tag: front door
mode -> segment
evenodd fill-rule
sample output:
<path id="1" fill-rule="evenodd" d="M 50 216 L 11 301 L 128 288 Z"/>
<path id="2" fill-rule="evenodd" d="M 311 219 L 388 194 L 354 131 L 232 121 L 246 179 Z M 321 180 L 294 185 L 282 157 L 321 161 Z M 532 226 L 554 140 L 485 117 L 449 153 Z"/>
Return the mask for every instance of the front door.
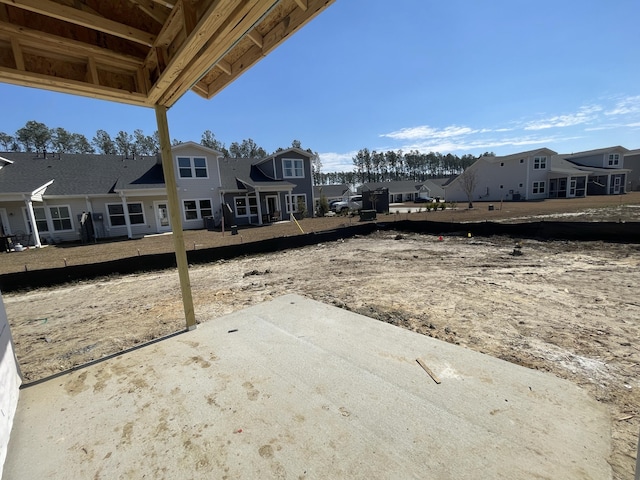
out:
<path id="1" fill-rule="evenodd" d="M 614 194 L 620 194 L 621 186 L 621 178 L 620 176 L 616 176 L 614 179 Z"/>
<path id="2" fill-rule="evenodd" d="M 272 220 L 273 218 L 274 220 L 274 214 L 280 210 L 279 206 L 278 197 L 277 195 L 267 195 L 265 197 L 267 205 L 267 212 Z"/>
<path id="3" fill-rule="evenodd" d="M 171 227 L 169 215 L 168 202 L 154 202 L 154 208 L 158 233 L 162 233 L 166 232 L 171 231 Z"/>
<path id="4" fill-rule="evenodd" d="M 573 178 L 570 181 L 570 187 L 568 195 L 568 197 L 575 197 L 576 191 L 577 180 Z"/>

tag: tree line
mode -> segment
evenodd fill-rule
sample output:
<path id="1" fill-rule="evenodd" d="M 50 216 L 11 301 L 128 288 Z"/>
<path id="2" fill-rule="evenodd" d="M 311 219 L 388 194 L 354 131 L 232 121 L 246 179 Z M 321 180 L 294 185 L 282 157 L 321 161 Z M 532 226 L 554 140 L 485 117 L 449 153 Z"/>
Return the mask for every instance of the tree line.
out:
<path id="1" fill-rule="evenodd" d="M 405 153 L 401 150 L 381 152 L 375 150 L 371 151 L 367 148 L 362 148 L 352 159 L 354 169 L 350 171 L 319 173 L 316 184 L 352 184 L 406 180 L 417 181 L 423 181 L 430 178 L 440 178 L 459 175 L 481 156 L 494 156 L 494 152 L 486 152 L 479 156 L 468 154 L 461 156 L 436 152 L 422 153 L 416 150 Z"/>
<path id="2" fill-rule="evenodd" d="M 323 173 L 321 160 L 318 154 L 307 147 L 306 151 L 312 154 L 312 171 L 315 185 L 339 184 L 352 184 L 405 180 L 423 181 L 429 178 L 438 178 L 460 174 L 479 157 L 467 154 L 462 156 L 432 152 L 425 154 L 415 150 L 406 153 L 400 150 L 380 152 L 363 147 L 352 159 L 354 170 Z M 61 127 L 51 128 L 40 122 L 30 120 L 12 135 L 0 131 L 0 145 L 5 152 L 46 152 L 78 154 L 117 154 L 129 158 L 145 155 L 155 155 L 160 149 L 158 132 L 148 135 L 138 128 L 132 134 L 120 130 L 114 138 L 104 130 L 97 130 L 95 136 L 89 141 L 84 135 L 70 132 Z M 209 129 L 202 133 L 200 144 L 222 153 L 225 157 L 234 158 L 260 159 L 269 155 L 265 149 L 261 147 L 251 138 L 231 143 L 228 148 Z M 293 139 L 291 146 L 302 149 L 301 142 Z M 173 139 L 171 144 L 176 145 L 183 141 Z M 485 152 L 484 156 L 495 155 L 491 152 Z M 279 147 L 274 154 L 286 148 Z"/>
<path id="3" fill-rule="evenodd" d="M 47 152 L 77 154 L 115 154 L 131 157 L 146 155 L 155 155 L 160 149 L 159 135 L 156 130 L 152 135 L 147 135 L 140 129 L 134 130 L 133 134 L 120 130 L 114 138 L 104 130 L 97 130 L 95 135 L 90 141 L 85 135 L 70 132 L 61 127 L 51 128 L 40 122 L 30 120 L 12 135 L 0 131 L 0 145 L 3 151 L 12 152 Z M 258 159 L 268 156 L 267 151 L 250 138 L 237 142 L 232 142 L 228 149 L 224 143 L 218 140 L 210 130 L 206 130 L 201 137 L 201 144 L 220 152 L 226 157 L 237 158 L 251 158 Z M 293 139 L 292 146 L 301 148 L 301 142 Z M 176 145 L 183 142 L 174 138 L 171 145 Z M 285 149 L 278 148 L 277 152 Z M 306 150 L 312 153 L 311 149 Z"/>

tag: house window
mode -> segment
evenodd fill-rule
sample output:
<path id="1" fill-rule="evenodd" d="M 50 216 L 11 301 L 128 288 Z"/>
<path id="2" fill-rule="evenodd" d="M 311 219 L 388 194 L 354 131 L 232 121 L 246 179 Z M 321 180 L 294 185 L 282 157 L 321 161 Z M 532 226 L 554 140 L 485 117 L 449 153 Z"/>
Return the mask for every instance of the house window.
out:
<path id="1" fill-rule="evenodd" d="M 245 217 L 251 215 L 257 215 L 257 201 L 256 197 L 234 197 L 235 209 L 237 217 Z"/>
<path id="2" fill-rule="evenodd" d="M 202 157 L 177 157 L 178 162 L 179 178 L 208 178 L 208 173 L 207 169 L 206 158 Z"/>
<path id="3" fill-rule="evenodd" d="M 49 230 L 48 224 L 46 218 L 45 207 L 34 207 L 33 209 L 37 228 L 39 232 L 48 232 Z"/>
<path id="4" fill-rule="evenodd" d="M 49 207 L 51 217 L 54 231 L 59 231 L 72 230 L 73 228 L 71 220 L 70 208 L 67 206 L 60 206 L 56 207 Z"/>
<path id="5" fill-rule="evenodd" d="M 306 194 L 296 194 L 292 195 L 285 195 L 286 213 L 294 213 L 304 211 L 306 211 L 307 207 L 306 198 Z"/>
<path id="6" fill-rule="evenodd" d="M 519 188 L 524 188 L 524 184 L 523 183 L 519 183 Z"/>
<path id="7" fill-rule="evenodd" d="M 542 156 L 540 157 L 534 157 L 534 169 L 546 169 L 546 162 L 547 158 L 546 156 Z"/>
<path id="8" fill-rule="evenodd" d="M 608 157 L 608 165 L 611 166 L 615 166 L 619 165 L 619 154 L 609 154 Z"/>
<path id="9" fill-rule="evenodd" d="M 210 199 L 203 199 L 199 200 L 184 200 L 183 205 L 185 220 L 195 220 L 202 219 L 208 216 L 212 216 L 212 203 Z"/>
<path id="10" fill-rule="evenodd" d="M 524 159 L 520 159 L 520 162 L 521 164 L 524 163 Z"/>
<path id="11" fill-rule="evenodd" d="M 500 166 L 503 167 L 504 167 L 504 162 L 501 162 Z"/>
<path id="12" fill-rule="evenodd" d="M 541 194 L 545 193 L 545 183 L 547 182 L 541 181 L 539 182 L 533 182 L 533 186 L 532 193 L 535 194 Z"/>
<path id="13" fill-rule="evenodd" d="M 283 178 L 304 178 L 303 159 L 283 159 Z"/>
<path id="14" fill-rule="evenodd" d="M 126 225 L 124 209 L 123 204 L 107 204 L 107 208 L 109 217 L 110 226 L 122 226 Z M 142 203 L 127 203 L 127 211 L 129 219 L 129 223 L 132 225 L 144 224 L 145 223 Z"/>

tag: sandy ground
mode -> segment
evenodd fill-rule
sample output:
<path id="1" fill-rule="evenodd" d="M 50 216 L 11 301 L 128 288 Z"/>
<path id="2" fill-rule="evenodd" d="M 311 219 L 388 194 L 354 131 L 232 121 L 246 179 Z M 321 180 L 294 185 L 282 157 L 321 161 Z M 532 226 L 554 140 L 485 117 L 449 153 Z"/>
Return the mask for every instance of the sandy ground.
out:
<path id="1" fill-rule="evenodd" d="M 640 418 L 640 294 L 640 245 L 523 240 L 519 250 L 512 239 L 500 237 L 482 238 L 424 236 L 383 231 L 372 236 L 192 267 L 190 271 L 197 322 L 215 321 L 216 317 L 289 293 L 296 293 L 525 366 L 546 371 L 576 383 L 610 410 L 613 452 L 610 459 L 615 479 L 633 479 Z M 184 328 L 183 314 L 177 272 L 166 271 L 85 282 L 49 289 L 3 295 L 24 377 L 27 383 Z"/>

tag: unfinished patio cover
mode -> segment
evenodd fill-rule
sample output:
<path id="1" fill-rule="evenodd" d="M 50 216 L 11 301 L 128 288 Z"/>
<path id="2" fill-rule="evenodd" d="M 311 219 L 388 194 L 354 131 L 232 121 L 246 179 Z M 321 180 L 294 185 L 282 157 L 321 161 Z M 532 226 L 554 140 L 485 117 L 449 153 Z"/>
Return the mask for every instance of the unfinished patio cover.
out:
<path id="1" fill-rule="evenodd" d="M 3 478 L 91 478 L 244 479 L 255 478 L 522 479 L 526 478 L 573 479 L 611 479 L 607 458 L 610 452 L 609 418 L 605 408 L 576 386 L 546 373 L 531 370 L 359 315 L 297 296 L 289 295 L 200 325 L 197 329 L 22 390 Z M 441 383 L 437 384 L 417 362 L 420 358 Z"/>
<path id="2" fill-rule="evenodd" d="M 189 89 L 206 98 L 211 98 L 331 4 L 333 0 L 18 0 L 0 0 L 0 82 L 44 89 L 155 108 L 173 237 L 187 329 L 195 328 L 195 319 L 182 226 L 166 111 Z M 35 247 L 41 246 L 33 219 Z M 31 201 L 26 197 L 28 210 Z"/>
<path id="3" fill-rule="evenodd" d="M 0 81 L 148 107 L 159 105 L 170 107 L 189 89 L 206 98 L 211 98 L 328 6 L 332 0 L 76 0 L 0 0 Z"/>

